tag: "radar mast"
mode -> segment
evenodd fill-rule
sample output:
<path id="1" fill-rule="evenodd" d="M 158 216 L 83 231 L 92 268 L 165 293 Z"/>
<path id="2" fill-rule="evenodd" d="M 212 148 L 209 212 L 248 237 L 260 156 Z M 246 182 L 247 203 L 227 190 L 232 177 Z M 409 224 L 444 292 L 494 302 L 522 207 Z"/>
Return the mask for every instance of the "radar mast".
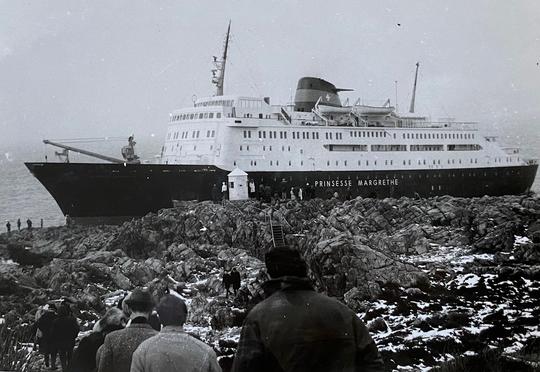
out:
<path id="1" fill-rule="evenodd" d="M 229 23 L 226 35 L 223 54 L 220 61 L 216 56 L 213 57 L 214 69 L 212 69 L 212 83 L 216 85 L 216 96 L 223 96 L 224 90 L 224 84 L 225 70 L 228 48 L 230 38 L 230 34 L 231 20 Z"/>

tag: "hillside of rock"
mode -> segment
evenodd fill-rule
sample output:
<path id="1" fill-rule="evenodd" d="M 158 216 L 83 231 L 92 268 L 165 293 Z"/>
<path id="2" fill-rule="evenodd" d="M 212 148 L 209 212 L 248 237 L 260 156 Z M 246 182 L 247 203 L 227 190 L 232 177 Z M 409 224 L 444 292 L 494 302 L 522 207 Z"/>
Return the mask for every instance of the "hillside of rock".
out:
<path id="1" fill-rule="evenodd" d="M 28 230 L 0 235 L 0 328 L 18 334 L 20 347 L 31 338 L 30 327 L 37 307 L 51 300 L 69 299 L 84 329 L 88 331 L 106 308 L 136 286 L 147 286 L 159 297 L 168 287 L 186 298 L 190 311 L 187 329 L 214 347 L 225 370 L 231 361 L 244 317 L 251 307 L 264 297 L 260 285 L 265 279 L 263 256 L 274 245 L 270 225 L 282 225 L 287 243 L 301 251 L 309 267 L 309 274 L 318 291 L 337 297 L 354 310 L 367 324 L 382 353 L 389 370 L 419 370 L 453 362 L 472 363 L 491 349 L 500 363 L 518 363 L 526 368 L 533 368 L 538 352 L 540 305 L 540 200 L 536 195 L 466 199 L 446 197 L 426 199 L 372 199 L 291 201 L 265 204 L 255 201 L 221 204 L 188 202 L 117 226 L 75 226 Z M 221 280 L 222 271 L 236 266 L 243 275 L 242 286 L 237 296 L 225 298 Z M 35 361 L 26 365 L 29 371 L 39 357 L 27 351 L 24 356 Z"/>

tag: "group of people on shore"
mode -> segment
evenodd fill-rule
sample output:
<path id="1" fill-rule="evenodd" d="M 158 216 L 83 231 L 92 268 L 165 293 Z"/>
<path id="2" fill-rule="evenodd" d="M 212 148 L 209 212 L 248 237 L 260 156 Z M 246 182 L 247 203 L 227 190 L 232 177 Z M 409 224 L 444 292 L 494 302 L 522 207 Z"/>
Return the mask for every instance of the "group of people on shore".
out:
<path id="1" fill-rule="evenodd" d="M 197 371 L 214 372 L 231 370 L 235 372 L 272 371 L 384 371 L 384 366 L 376 346 L 363 323 L 354 312 L 337 300 L 318 293 L 313 288 L 307 275 L 307 268 L 298 251 L 285 247 L 270 250 L 264 257 L 269 280 L 262 286 L 267 297 L 249 312 L 243 324 L 237 350 L 231 365 L 230 358 L 218 358 L 212 347 L 185 332 L 183 326 L 187 319 L 188 309 L 181 296 L 173 292 L 164 295 L 156 305 L 152 295 L 144 288 L 136 288 L 115 307 L 108 310 L 103 318 L 96 323 L 91 333 L 80 340 L 78 347 L 72 353 L 78 326 L 63 303 L 56 315 L 41 315 L 37 322 L 43 341 L 48 341 L 52 348 L 43 347 L 46 365 L 55 368 L 56 352 L 59 353 L 63 371 L 82 372 L 146 372 Z M 234 268 L 228 275 L 241 276 Z"/>
<path id="2" fill-rule="evenodd" d="M 254 180 L 250 179 L 248 182 L 248 194 L 249 198 L 258 200 L 269 203 L 275 200 L 308 200 L 315 197 L 315 188 L 308 182 L 304 185 L 293 185 L 284 178 L 276 185 L 272 186 L 268 184 L 256 184 Z M 227 182 L 223 181 L 221 185 L 213 184 L 211 192 L 212 200 L 216 203 L 224 201 L 228 199 L 228 189 Z"/>
<path id="3" fill-rule="evenodd" d="M 35 342 L 39 347 L 40 352 L 44 355 L 45 366 L 52 370 L 56 370 L 58 356 L 63 371 L 66 371 L 68 363 L 71 359 L 73 351 L 80 328 L 78 323 L 72 312 L 69 302 L 63 301 L 58 308 L 55 304 L 48 304 L 39 308 L 36 314 L 36 321 L 34 325 L 36 338 Z"/>
<path id="4" fill-rule="evenodd" d="M 12 229 L 11 223 L 8 219 L 8 221 L 6 221 L 6 230 L 8 234 L 11 233 Z M 29 230 L 31 230 L 33 226 L 32 220 L 29 217 L 26 221 L 28 231 Z M 16 223 L 17 227 L 17 230 L 20 231 L 21 229 L 22 223 L 20 218 L 18 218 Z M 40 227 L 43 228 L 43 219 L 40 219 Z"/>

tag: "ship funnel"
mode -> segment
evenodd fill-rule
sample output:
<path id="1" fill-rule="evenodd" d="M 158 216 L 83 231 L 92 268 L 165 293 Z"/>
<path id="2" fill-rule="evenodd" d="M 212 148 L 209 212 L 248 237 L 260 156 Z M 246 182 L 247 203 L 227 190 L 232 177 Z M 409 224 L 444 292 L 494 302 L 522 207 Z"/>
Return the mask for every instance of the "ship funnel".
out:
<path id="1" fill-rule="evenodd" d="M 341 89 L 337 88 L 331 83 L 322 79 L 313 77 L 303 77 L 298 82 L 295 97 L 295 111 L 310 112 L 320 98 L 319 104 L 338 107 L 342 106 L 338 93 L 341 91 L 347 91 L 351 89 Z"/>

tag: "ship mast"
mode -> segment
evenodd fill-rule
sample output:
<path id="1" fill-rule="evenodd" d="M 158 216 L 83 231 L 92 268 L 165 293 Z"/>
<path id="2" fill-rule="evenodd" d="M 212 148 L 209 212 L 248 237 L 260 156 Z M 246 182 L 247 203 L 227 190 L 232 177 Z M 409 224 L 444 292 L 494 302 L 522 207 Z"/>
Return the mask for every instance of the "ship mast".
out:
<path id="1" fill-rule="evenodd" d="M 221 59 L 222 60 L 218 60 L 216 56 L 213 57 L 213 62 L 215 67 L 212 71 L 213 76 L 212 83 L 216 85 L 216 96 L 222 96 L 224 92 L 224 84 L 225 70 L 230 34 L 231 21 L 229 21 L 224 47 L 223 55 Z"/>
<path id="2" fill-rule="evenodd" d="M 411 101 L 409 111 L 410 113 L 414 113 L 415 105 L 415 99 L 417 84 L 418 71 L 419 67 L 419 62 L 417 62 L 416 65 L 416 70 L 414 83 Z"/>

